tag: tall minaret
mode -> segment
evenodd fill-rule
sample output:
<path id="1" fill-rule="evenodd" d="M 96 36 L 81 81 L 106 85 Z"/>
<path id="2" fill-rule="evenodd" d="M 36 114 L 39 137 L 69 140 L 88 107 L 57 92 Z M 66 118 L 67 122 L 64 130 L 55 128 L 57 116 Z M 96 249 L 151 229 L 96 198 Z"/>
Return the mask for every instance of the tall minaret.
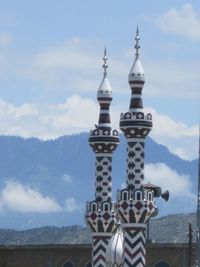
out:
<path id="1" fill-rule="evenodd" d="M 86 215 L 86 220 L 92 233 L 92 259 L 93 267 L 106 267 L 106 252 L 108 243 L 112 235 L 116 228 L 116 216 L 114 204 L 112 201 L 112 154 L 119 143 L 119 139 L 117 130 L 112 130 L 109 109 L 112 98 L 112 90 L 109 82 L 107 78 L 107 67 L 108 69 L 107 60 L 106 49 L 105 47 L 103 61 L 104 61 L 103 68 L 104 69 L 103 78 L 97 93 L 97 97 L 100 107 L 100 111 L 98 125 L 95 126 L 95 129 L 90 132 L 89 143 L 96 155 L 96 170 L 95 177 L 96 175 L 95 190 L 95 201 L 87 202 Z"/>
<path id="2" fill-rule="evenodd" d="M 197 246 L 196 251 L 197 265 L 195 266 L 200 267 L 200 125 L 199 127 L 199 147 L 198 164 L 198 187 L 197 204 L 197 231 L 196 229 L 197 237 Z"/>
<path id="3" fill-rule="evenodd" d="M 146 225 L 150 217 L 154 214 L 156 209 L 154 201 L 154 197 L 159 197 L 161 194 L 161 190 L 159 187 L 149 184 L 145 186 L 143 183 L 144 177 L 144 151 L 145 139 L 151 130 L 152 128 L 152 117 L 150 113 L 144 115 L 142 99 L 142 91 L 145 81 L 145 74 L 140 60 L 139 51 L 140 46 L 139 43 L 140 38 L 138 28 L 137 28 L 135 40 L 136 41 L 135 48 L 135 60 L 128 76 L 128 80 L 131 90 L 131 97 L 129 111 L 124 114 L 121 114 L 120 121 L 120 128 L 124 134 L 127 141 L 127 159 L 126 182 L 126 188 L 118 192 L 117 197 L 118 205 L 118 213 L 121 219 L 122 227 L 124 231 L 124 242 L 123 247 L 124 251 L 123 256 L 123 266 L 126 267 L 134 266 L 140 267 L 145 266 L 145 245 L 146 241 L 145 236 Z"/>

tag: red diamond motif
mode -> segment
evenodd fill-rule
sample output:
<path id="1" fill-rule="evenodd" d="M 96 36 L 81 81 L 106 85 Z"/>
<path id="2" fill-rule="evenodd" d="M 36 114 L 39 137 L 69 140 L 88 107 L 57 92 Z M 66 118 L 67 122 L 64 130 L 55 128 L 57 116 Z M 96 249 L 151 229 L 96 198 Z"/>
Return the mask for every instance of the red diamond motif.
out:
<path id="1" fill-rule="evenodd" d="M 143 208 L 143 206 L 141 202 L 139 200 L 135 205 L 135 208 L 136 206 L 137 210 L 141 210 L 139 209 Z"/>
<path id="2" fill-rule="evenodd" d="M 95 220 L 97 217 L 98 216 L 94 213 L 93 212 L 90 216 L 92 220 Z"/>
<path id="3" fill-rule="evenodd" d="M 124 203 L 120 206 L 125 210 L 127 209 L 128 205 L 126 202 L 122 202 Z"/>
<path id="4" fill-rule="evenodd" d="M 104 219 L 107 220 L 111 217 L 110 216 L 109 213 L 105 213 L 103 216 Z"/>

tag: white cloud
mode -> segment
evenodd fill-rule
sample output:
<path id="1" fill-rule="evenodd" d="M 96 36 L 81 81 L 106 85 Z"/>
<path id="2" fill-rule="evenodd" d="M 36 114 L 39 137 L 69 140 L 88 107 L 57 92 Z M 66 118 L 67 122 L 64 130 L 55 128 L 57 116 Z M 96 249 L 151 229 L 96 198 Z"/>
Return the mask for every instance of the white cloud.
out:
<path id="1" fill-rule="evenodd" d="M 56 128 L 64 129 L 68 128 L 68 130 L 72 129 L 73 132 L 76 131 L 78 132 L 87 130 L 96 122 L 98 114 L 98 104 L 93 101 L 89 99 L 79 97 L 78 95 L 71 96 L 73 97 L 68 98 L 64 104 L 54 105 L 53 109 L 55 113 L 59 114 L 59 116 L 56 116 L 55 120 L 53 120 L 53 126 Z"/>
<path id="2" fill-rule="evenodd" d="M 88 131 L 93 128 L 95 123 L 98 121 L 99 107 L 97 102 L 87 98 L 82 98 L 76 94 L 67 99 L 64 103 L 53 104 L 36 104 L 26 103 L 20 106 L 16 106 L 0 99 L 0 119 L 1 121 L 0 134 L 5 135 L 17 135 L 25 137 L 36 137 L 44 139 L 49 139 L 56 138 L 63 135 L 83 132 L 84 131 Z M 149 108 L 145 108 L 146 112 L 151 112 L 153 116 L 153 130 L 151 135 L 157 142 L 165 145 L 174 153 L 186 159 L 192 159 L 197 157 L 198 127 L 197 125 L 189 126 L 183 123 L 175 121 L 170 117 L 163 114 L 159 114 L 155 109 Z M 126 110 L 128 108 L 118 105 L 112 105 L 111 111 L 112 127 L 118 129 L 120 113 L 122 110 Z"/>
<path id="3" fill-rule="evenodd" d="M 198 125 L 196 125 L 189 127 L 184 123 L 175 121 L 170 117 L 166 115 L 162 114 L 159 114 L 155 109 L 151 108 L 146 108 L 145 110 L 149 112 L 153 115 L 154 123 L 154 135 L 155 137 L 160 136 L 165 136 L 174 138 L 185 137 L 191 137 L 198 136 Z"/>
<path id="4" fill-rule="evenodd" d="M 159 186 L 162 188 L 162 191 L 169 190 L 170 193 L 172 197 L 179 197 L 190 198 L 195 201 L 196 197 L 192 192 L 192 188 L 191 179 L 188 175 L 182 175 L 178 174 L 175 170 L 173 170 L 163 163 L 158 163 L 156 164 L 149 164 L 145 165 L 145 178 L 146 182 L 149 182 Z"/>
<path id="5" fill-rule="evenodd" d="M 6 185 L 2 190 L 0 193 L 0 203 L 1 209 L 5 210 L 18 212 L 23 213 L 35 212 L 36 213 L 41 213 L 58 212 L 62 210 L 62 209 L 56 201 L 47 196 L 43 196 L 41 193 L 36 190 L 15 181 L 8 181 Z"/>
<path id="6" fill-rule="evenodd" d="M 78 204 L 75 199 L 74 197 L 70 197 L 66 199 L 65 204 L 65 208 L 67 212 L 71 213 L 76 211 L 80 211 L 81 210 L 83 205 L 82 204 Z"/>
<path id="7" fill-rule="evenodd" d="M 149 112 L 153 115 L 153 129 L 151 133 L 151 137 L 156 141 L 168 147 L 169 150 L 180 157 L 186 159 L 193 159 L 197 158 L 198 154 L 198 133 L 199 129 L 198 125 L 189 126 L 181 122 L 177 122 L 170 117 L 166 115 L 158 113 L 155 109 L 151 108 L 144 109 Z"/>
<path id="8" fill-rule="evenodd" d="M 165 13 L 161 15 L 158 21 L 158 22 L 163 30 L 170 32 L 177 33 L 187 37 L 196 39 L 200 39 L 200 18 L 199 14 L 195 12 L 191 4 L 187 3 L 180 8 L 181 9 L 173 8 L 172 8 Z"/>
<path id="9" fill-rule="evenodd" d="M 0 134 L 9 135 L 20 135 L 24 137 L 31 137 L 33 136 L 45 139 L 54 138 L 62 135 L 76 133 L 89 130 L 96 123 L 98 116 L 98 104 L 91 100 L 86 98 L 82 98 L 77 95 L 75 95 L 68 98 L 65 103 L 52 105 L 36 104 L 27 103 L 20 106 L 16 106 L 0 99 L 0 113 L 1 125 Z"/>

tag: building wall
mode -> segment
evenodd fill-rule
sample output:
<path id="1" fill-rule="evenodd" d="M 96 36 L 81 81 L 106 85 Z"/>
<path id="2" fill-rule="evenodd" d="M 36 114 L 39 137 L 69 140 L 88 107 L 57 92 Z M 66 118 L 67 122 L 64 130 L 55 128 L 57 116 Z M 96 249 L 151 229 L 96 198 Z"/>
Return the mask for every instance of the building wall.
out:
<path id="1" fill-rule="evenodd" d="M 0 267 L 63 267 L 64 264 L 69 261 L 74 267 L 85 267 L 91 259 L 91 245 L 32 245 L 30 246 L 0 246 Z M 170 266 L 175 267 L 187 267 L 187 257 L 188 249 L 186 244 L 148 244 L 147 251 L 147 267 L 153 267 L 161 261 L 163 261 Z M 167 265 L 160 263 L 157 267 L 166 267 Z"/>
<path id="2" fill-rule="evenodd" d="M 1 246 L 0 249 L 0 267 L 62 267 L 65 262 L 69 261 L 76 267 L 84 267 L 90 259 L 91 247 L 88 245 L 78 246 L 80 245 L 45 245 L 41 246 L 11 246 L 7 247 Z"/>
<path id="3" fill-rule="evenodd" d="M 148 246 L 147 253 L 147 267 L 152 267 L 154 266 L 161 261 L 164 261 L 173 267 L 186 267 L 188 262 L 188 246 L 185 244 L 151 244 Z"/>

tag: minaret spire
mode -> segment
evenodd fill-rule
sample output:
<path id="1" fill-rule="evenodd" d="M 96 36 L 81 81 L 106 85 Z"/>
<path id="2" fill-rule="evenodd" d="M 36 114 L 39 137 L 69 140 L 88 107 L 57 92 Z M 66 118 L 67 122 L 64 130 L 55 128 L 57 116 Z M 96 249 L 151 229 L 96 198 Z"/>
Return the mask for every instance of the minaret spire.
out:
<path id="1" fill-rule="evenodd" d="M 129 74 L 128 79 L 129 84 L 132 92 L 132 95 L 130 103 L 130 111 L 136 111 L 143 108 L 142 95 L 142 91 L 145 81 L 145 76 L 142 64 L 140 60 L 139 53 L 140 46 L 139 41 L 140 41 L 139 30 L 138 26 L 137 25 L 135 40 L 136 41 L 135 48 L 135 59 Z"/>
<path id="2" fill-rule="evenodd" d="M 100 105 L 100 109 L 98 125 L 95 125 L 95 129 L 90 132 L 89 143 L 93 150 L 96 156 L 96 161 L 95 165 L 96 169 L 95 176 L 95 198 L 92 202 L 87 202 L 86 215 L 86 220 L 92 233 L 92 267 L 106 267 L 106 252 L 109 241 L 113 233 L 116 229 L 117 223 L 115 205 L 112 201 L 112 154 L 116 148 L 119 142 L 119 139 L 117 130 L 112 130 L 109 109 L 112 99 L 112 89 L 107 78 L 107 67 L 108 69 L 107 60 L 107 51 L 105 46 L 103 60 L 104 61 L 103 68 L 104 69 L 103 78 L 97 93 L 97 99 Z"/>
<path id="3" fill-rule="evenodd" d="M 136 35 L 135 40 L 136 42 L 135 47 L 136 51 L 136 55 L 135 53 L 137 59 L 139 56 L 139 51 L 140 47 L 139 43 L 140 39 L 139 32 L 139 28 L 137 24 Z"/>
<path id="4" fill-rule="evenodd" d="M 109 110 L 110 104 L 112 100 L 112 89 L 107 77 L 107 70 L 108 66 L 107 61 L 108 60 L 106 46 L 105 47 L 104 51 L 103 62 L 104 62 L 102 66 L 104 70 L 103 74 L 103 78 L 97 93 L 97 99 L 99 103 L 100 107 L 100 112 L 99 117 L 98 128 L 105 129 L 110 129 L 111 127 L 110 113 Z"/>
<path id="5" fill-rule="evenodd" d="M 107 75 L 107 67 L 108 69 L 107 60 L 108 60 L 106 47 L 105 45 L 104 51 L 104 55 L 103 59 L 104 63 L 103 65 L 104 73 L 104 77 L 108 76 Z"/>

